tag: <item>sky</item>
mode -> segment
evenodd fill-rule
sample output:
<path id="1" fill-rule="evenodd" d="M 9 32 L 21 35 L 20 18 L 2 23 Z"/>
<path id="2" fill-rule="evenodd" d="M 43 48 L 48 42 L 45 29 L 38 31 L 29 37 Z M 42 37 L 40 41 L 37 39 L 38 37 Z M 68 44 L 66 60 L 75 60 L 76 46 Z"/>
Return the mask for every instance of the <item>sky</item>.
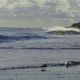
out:
<path id="1" fill-rule="evenodd" d="M 80 20 L 80 0 L 0 0 L 0 27 L 48 27 L 63 26 L 69 26 L 75 22 L 79 22 Z"/>

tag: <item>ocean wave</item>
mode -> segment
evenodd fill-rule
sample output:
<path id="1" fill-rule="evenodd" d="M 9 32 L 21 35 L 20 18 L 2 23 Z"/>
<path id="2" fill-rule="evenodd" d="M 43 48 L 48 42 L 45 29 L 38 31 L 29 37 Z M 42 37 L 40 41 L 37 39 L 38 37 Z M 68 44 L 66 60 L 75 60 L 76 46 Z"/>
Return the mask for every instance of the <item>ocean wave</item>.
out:
<path id="1" fill-rule="evenodd" d="M 19 66 L 11 66 L 5 67 L 1 67 L 0 70 L 8 70 L 19 69 L 23 69 L 36 68 L 40 68 L 53 67 L 58 67 L 56 66 L 61 67 L 66 65 L 63 63 L 41 63 L 43 64 L 31 65 L 27 65 L 23 66 L 25 65 Z"/>
<path id="2" fill-rule="evenodd" d="M 0 35 L 0 43 L 5 42 L 9 42 L 12 41 L 10 42 L 20 40 L 24 40 L 37 39 L 46 39 L 48 38 L 42 35 L 34 35 L 30 34 L 32 35 L 14 35 L 10 36 L 6 35 Z"/>
<path id="3" fill-rule="evenodd" d="M 57 35 L 51 35 L 54 34 L 62 34 L 60 35 L 69 34 L 80 34 L 80 30 L 79 29 L 71 28 L 67 28 L 61 27 L 63 28 L 59 27 L 54 27 L 56 28 L 52 28 L 38 29 L 28 29 L 24 30 L 20 31 L 22 30 L 17 31 L 19 30 L 15 31 L 10 32 L 12 31 L 6 31 L 0 32 L 0 43 L 7 42 L 17 41 L 22 40 L 30 40 L 37 39 L 35 40 L 40 39 L 45 39 L 56 38 L 62 38 L 58 36 L 58 37 L 55 36 Z"/>
<path id="4" fill-rule="evenodd" d="M 56 27 L 54 28 L 50 28 L 46 29 L 46 33 L 53 34 L 80 34 L 80 29 L 76 28 L 64 27 Z"/>
<path id="5" fill-rule="evenodd" d="M 56 63 L 44 63 L 40 64 L 28 65 L 15 66 L 2 67 L 1 66 L 0 70 L 9 70 L 20 69 L 24 69 L 37 68 L 41 68 L 41 71 L 44 71 L 46 69 L 44 68 L 51 67 L 64 67 L 68 68 L 69 67 L 76 66 L 80 65 L 80 61 L 62 61 L 64 62 Z"/>
<path id="6" fill-rule="evenodd" d="M 80 34 L 80 32 L 75 31 L 71 30 L 67 31 L 60 30 L 56 31 L 49 31 L 46 33 L 51 34 L 59 34 L 63 35 L 74 34 L 72 35 L 76 34 Z"/>
<path id="7" fill-rule="evenodd" d="M 37 50 L 80 50 L 80 47 L 73 47 L 75 46 L 69 47 L 71 46 L 67 47 L 61 47 L 63 46 L 59 47 L 61 46 L 57 47 L 37 47 L 33 46 L 35 47 L 30 47 L 18 46 L 19 47 L 15 46 L 0 46 L 0 49 L 24 49 Z"/>

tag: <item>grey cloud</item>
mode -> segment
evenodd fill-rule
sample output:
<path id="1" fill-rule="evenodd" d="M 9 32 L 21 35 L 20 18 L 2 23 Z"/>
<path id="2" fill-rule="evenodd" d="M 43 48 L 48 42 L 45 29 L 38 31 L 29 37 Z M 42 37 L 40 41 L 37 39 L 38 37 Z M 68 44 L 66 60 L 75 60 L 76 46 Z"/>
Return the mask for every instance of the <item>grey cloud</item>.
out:
<path id="1" fill-rule="evenodd" d="M 32 20 L 30 21 L 34 20 L 33 21 L 35 20 L 36 22 L 37 19 L 45 24 L 54 25 L 54 24 L 56 25 L 69 24 L 73 22 L 78 21 L 80 20 L 80 0 L 0 0 L 0 18 L 3 19 L 13 19 L 22 20 L 20 19 L 25 20 L 30 20 L 28 21 Z"/>

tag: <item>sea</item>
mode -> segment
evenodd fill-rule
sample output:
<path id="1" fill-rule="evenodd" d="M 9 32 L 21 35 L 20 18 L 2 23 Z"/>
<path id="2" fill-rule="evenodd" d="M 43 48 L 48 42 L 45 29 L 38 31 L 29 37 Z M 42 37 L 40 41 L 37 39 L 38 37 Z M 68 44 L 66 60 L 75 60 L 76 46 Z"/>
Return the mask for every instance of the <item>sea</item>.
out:
<path id="1" fill-rule="evenodd" d="M 73 66 L 66 68 L 66 66 L 64 64 L 65 61 L 80 61 L 80 32 L 73 29 L 71 31 L 71 29 L 67 31 L 65 30 L 53 31 L 52 29 L 38 28 L 0 28 L 0 80 L 80 80 L 80 65 L 74 66 Z M 46 67 L 42 66 L 46 64 L 47 65 Z"/>

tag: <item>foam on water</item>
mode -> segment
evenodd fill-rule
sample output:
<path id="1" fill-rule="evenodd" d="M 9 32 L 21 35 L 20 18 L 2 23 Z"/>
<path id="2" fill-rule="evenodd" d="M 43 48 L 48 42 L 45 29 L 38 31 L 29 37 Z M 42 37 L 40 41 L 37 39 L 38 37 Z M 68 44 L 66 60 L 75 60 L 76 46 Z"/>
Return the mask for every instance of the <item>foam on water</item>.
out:
<path id="1" fill-rule="evenodd" d="M 73 31 L 80 32 L 80 30 L 77 28 L 66 27 L 60 26 L 54 26 L 56 27 L 45 28 L 45 30 L 50 31 L 61 31 L 59 30 L 64 31 Z"/>

